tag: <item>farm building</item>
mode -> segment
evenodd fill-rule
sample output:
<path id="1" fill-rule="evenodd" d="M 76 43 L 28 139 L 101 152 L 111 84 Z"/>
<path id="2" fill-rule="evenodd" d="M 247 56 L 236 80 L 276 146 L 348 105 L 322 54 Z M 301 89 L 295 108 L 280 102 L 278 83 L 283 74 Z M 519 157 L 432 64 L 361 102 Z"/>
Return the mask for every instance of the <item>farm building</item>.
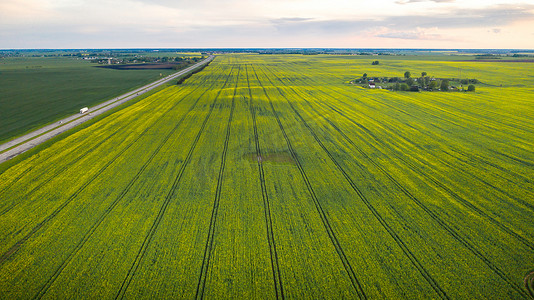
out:
<path id="1" fill-rule="evenodd" d="M 370 82 L 369 84 L 369 88 L 375 88 L 375 83 L 374 82 Z"/>

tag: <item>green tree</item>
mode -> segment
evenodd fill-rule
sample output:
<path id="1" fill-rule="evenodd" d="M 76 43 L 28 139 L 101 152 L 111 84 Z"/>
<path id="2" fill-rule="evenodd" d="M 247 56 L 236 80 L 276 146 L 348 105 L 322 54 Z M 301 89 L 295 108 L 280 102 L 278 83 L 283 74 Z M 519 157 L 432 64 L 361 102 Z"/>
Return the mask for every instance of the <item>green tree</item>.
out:
<path id="1" fill-rule="evenodd" d="M 400 89 L 400 83 L 398 82 L 397 81 L 394 87 L 394 90 L 397 91 L 401 90 Z"/>
<path id="2" fill-rule="evenodd" d="M 367 73 L 364 73 L 362 77 L 363 78 L 367 78 Z"/>
<path id="3" fill-rule="evenodd" d="M 412 86 L 414 84 L 414 80 L 413 78 L 409 78 L 406 80 L 406 84 L 409 86 Z"/>
<path id="4" fill-rule="evenodd" d="M 405 79 L 406 78 L 410 78 L 411 77 L 411 73 L 408 71 L 407 70 L 404 74 Z"/>
<path id="5" fill-rule="evenodd" d="M 407 91 L 409 90 L 409 86 L 405 83 L 402 83 L 400 87 L 401 90 L 403 91 Z"/>
<path id="6" fill-rule="evenodd" d="M 445 79 L 443 80 L 442 81 L 440 87 L 441 91 L 448 91 L 449 87 L 449 80 Z"/>
<path id="7" fill-rule="evenodd" d="M 475 90 L 475 86 L 471 84 L 470 86 L 469 84 L 467 91 L 474 92 Z"/>
<path id="8" fill-rule="evenodd" d="M 429 89 L 433 90 L 437 88 L 437 82 L 435 81 L 431 81 L 429 85 Z"/>
<path id="9" fill-rule="evenodd" d="M 421 75 L 421 77 L 425 77 L 427 74 L 427 72 L 422 72 Z"/>

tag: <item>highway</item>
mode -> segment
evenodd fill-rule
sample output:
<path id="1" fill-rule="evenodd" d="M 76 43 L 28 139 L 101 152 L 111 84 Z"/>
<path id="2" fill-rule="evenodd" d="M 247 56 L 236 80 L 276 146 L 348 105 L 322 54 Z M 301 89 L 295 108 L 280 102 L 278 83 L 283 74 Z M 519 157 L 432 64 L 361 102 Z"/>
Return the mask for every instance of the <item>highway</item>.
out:
<path id="1" fill-rule="evenodd" d="M 27 134 L 0 145 L 0 163 L 4 162 L 52 138 L 85 122 L 103 113 L 137 97 L 153 89 L 158 87 L 167 82 L 193 71 L 198 68 L 212 61 L 216 57 L 212 55 L 204 60 L 192 66 L 178 72 L 165 77 L 149 84 L 97 105 L 89 108 L 87 112 L 83 114 L 75 114 L 31 132 Z"/>

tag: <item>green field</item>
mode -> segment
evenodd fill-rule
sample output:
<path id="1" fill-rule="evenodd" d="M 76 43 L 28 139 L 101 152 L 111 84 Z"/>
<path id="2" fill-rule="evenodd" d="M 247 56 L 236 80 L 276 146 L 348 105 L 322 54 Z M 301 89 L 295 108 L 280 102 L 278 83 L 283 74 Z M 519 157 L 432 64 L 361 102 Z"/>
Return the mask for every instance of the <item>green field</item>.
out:
<path id="1" fill-rule="evenodd" d="M 7 169 L 0 176 L 0 298 L 91 298 L 166 299 L 183 298 L 404 299 L 527 299 L 534 266 L 534 192 L 532 188 L 534 160 L 534 101 L 532 83 L 534 68 L 525 63 L 447 61 L 447 58 L 381 57 L 379 66 L 370 64 L 375 57 L 343 56 L 257 55 L 223 55 L 179 86 L 171 86 L 62 139 Z M 365 72 L 372 76 L 401 76 L 406 70 L 444 78 L 457 75 L 459 70 L 481 81 L 475 93 L 449 92 L 394 92 L 365 89 L 348 83 Z"/>
<path id="2" fill-rule="evenodd" d="M 0 144 L 15 137 L 54 121 L 78 112 L 80 108 L 95 105 L 161 78 L 160 74 L 164 76 L 177 71 L 169 70 L 115 70 L 93 67 L 97 65 L 87 61 L 61 57 L 8 57 L 0 59 Z"/>

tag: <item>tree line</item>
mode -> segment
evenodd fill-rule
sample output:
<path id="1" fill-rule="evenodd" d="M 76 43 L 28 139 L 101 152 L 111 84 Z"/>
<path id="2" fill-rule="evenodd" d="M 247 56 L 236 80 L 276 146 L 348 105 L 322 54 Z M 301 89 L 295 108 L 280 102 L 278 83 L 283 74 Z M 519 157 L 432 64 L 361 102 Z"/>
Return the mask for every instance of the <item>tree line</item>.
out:
<path id="1" fill-rule="evenodd" d="M 477 79 L 438 78 L 429 76 L 427 72 L 421 72 L 420 76 L 416 77 L 412 77 L 411 71 L 406 71 L 402 77 L 369 77 L 367 73 L 365 73 L 359 78 L 350 82 L 354 84 L 369 84 L 369 86 L 376 86 L 379 84 L 383 84 L 378 87 L 396 91 L 418 91 L 422 90 L 427 91 L 448 91 L 452 90 L 459 91 L 465 91 L 474 92 L 476 88 L 474 84 L 480 83 Z M 374 65 L 378 64 L 378 60 L 371 63 Z M 468 85 L 465 90 L 464 85 Z"/>

